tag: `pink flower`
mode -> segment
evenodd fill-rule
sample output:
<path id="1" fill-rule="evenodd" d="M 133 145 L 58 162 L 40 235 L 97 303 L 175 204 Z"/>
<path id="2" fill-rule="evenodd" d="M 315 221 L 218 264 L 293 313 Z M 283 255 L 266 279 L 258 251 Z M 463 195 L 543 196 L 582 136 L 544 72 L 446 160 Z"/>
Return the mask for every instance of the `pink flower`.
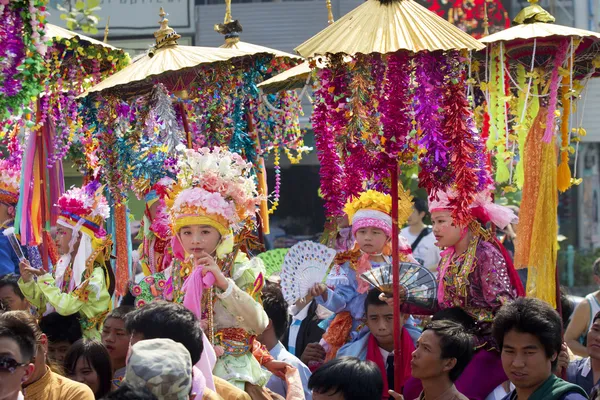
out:
<path id="1" fill-rule="evenodd" d="M 212 174 L 204 174 L 202 178 L 202 180 L 203 186 L 207 189 L 205 190 L 213 191 L 217 191 L 218 189 L 219 183 L 219 179 L 216 175 Z"/>

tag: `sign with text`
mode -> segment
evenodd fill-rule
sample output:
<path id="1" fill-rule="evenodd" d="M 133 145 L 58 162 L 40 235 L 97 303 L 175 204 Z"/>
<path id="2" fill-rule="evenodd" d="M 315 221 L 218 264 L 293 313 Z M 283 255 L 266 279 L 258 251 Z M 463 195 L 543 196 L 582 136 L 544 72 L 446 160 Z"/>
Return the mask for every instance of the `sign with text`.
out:
<path id="1" fill-rule="evenodd" d="M 160 7 L 164 8 L 171 27 L 181 34 L 191 33 L 195 32 L 194 19 L 194 0 L 99 0 L 100 9 L 94 12 L 99 19 L 97 36 L 102 36 L 108 19 L 110 16 L 109 31 L 110 37 L 150 35 L 159 28 L 159 13 Z M 63 11 L 58 10 L 60 6 L 68 10 L 75 9 L 75 5 L 82 0 L 49 0 L 48 9 L 50 13 L 49 22 L 65 28 L 65 21 L 60 18 Z"/>

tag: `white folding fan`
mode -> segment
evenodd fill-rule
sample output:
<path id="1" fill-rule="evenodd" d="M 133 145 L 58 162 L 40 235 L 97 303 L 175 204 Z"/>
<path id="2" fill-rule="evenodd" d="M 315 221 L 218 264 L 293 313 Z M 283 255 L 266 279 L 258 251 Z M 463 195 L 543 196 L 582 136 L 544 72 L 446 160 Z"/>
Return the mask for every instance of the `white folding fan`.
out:
<path id="1" fill-rule="evenodd" d="M 336 251 L 321 244 L 309 241 L 302 241 L 290 248 L 285 257 L 280 275 L 283 294 L 286 300 L 290 305 L 307 295 L 309 290 L 315 283 L 322 283 L 328 272 L 330 266 L 336 255 Z"/>
<path id="2" fill-rule="evenodd" d="M 434 307 L 437 295 L 437 282 L 433 274 L 421 265 L 411 263 L 403 262 L 399 264 L 399 281 L 401 289 L 403 293 L 405 302 L 429 309 L 433 309 Z M 372 269 L 362 274 L 360 278 L 366 281 L 372 286 L 380 290 L 390 297 L 393 292 L 393 270 L 392 265 L 387 264 L 380 267 Z"/>

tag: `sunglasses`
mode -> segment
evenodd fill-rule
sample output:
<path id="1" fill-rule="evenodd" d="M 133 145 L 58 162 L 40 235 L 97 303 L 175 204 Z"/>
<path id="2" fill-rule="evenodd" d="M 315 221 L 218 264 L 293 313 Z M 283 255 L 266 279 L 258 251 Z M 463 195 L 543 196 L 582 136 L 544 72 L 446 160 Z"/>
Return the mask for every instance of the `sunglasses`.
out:
<path id="1" fill-rule="evenodd" d="M 7 372 L 13 374 L 18 367 L 22 367 L 28 365 L 28 363 L 20 363 L 13 359 L 13 358 L 6 356 L 0 356 L 0 372 Z"/>

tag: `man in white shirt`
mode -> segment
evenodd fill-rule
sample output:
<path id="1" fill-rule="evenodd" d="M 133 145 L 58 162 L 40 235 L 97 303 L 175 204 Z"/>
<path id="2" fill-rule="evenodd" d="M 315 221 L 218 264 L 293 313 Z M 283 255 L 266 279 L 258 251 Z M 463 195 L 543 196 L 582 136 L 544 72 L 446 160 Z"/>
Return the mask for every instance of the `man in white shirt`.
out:
<path id="1" fill-rule="evenodd" d="M 414 200 L 413 212 L 409 217 L 407 221 L 407 226 L 401 230 L 401 235 L 406 238 L 411 245 L 413 256 L 426 268 L 435 273 L 440 259 L 440 250 L 436 245 L 436 240 L 431 229 L 425 225 L 423 221 L 428 212 L 427 202 L 421 199 Z"/>
<path id="2" fill-rule="evenodd" d="M 308 383 L 311 373 L 307 366 L 297 357 L 288 352 L 279 340 L 286 332 L 288 319 L 288 306 L 279 287 L 273 284 L 267 283 L 263 289 L 262 294 L 263 307 L 269 318 L 269 324 L 266 329 L 258 338 L 261 343 L 266 346 L 274 360 L 285 362 L 297 369 L 302 383 L 305 397 L 308 400 L 312 400 L 312 396 L 311 392 L 308 388 Z M 284 397 L 287 395 L 287 383 L 277 376 L 273 375 L 265 386 L 272 391 Z"/>

